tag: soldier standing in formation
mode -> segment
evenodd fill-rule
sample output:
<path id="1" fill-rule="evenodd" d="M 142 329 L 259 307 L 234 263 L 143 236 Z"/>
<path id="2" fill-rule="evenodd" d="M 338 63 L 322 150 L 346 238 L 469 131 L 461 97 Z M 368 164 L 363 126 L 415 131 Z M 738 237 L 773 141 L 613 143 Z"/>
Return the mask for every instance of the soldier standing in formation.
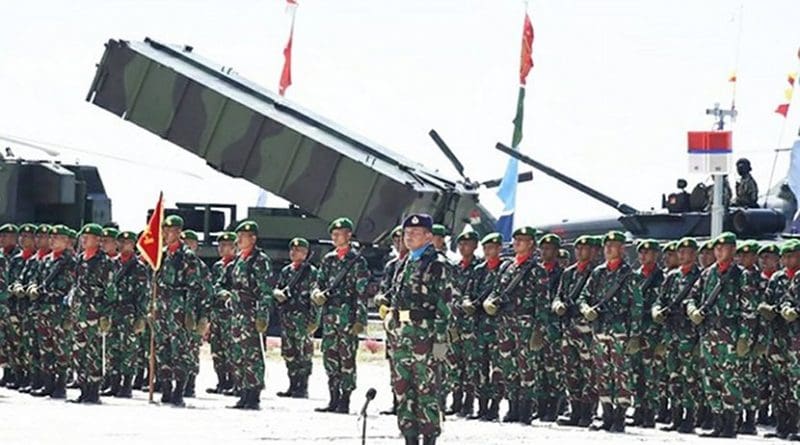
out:
<path id="1" fill-rule="evenodd" d="M 196 394 L 196 377 L 199 372 L 200 364 L 200 352 L 203 336 L 208 328 L 208 315 L 211 310 L 211 296 L 213 292 L 213 285 L 210 268 L 203 260 L 198 261 L 201 278 L 201 292 L 188 299 L 186 310 L 186 327 L 190 332 L 190 337 L 193 356 L 192 366 L 187 378 L 184 390 L 184 397 L 193 398 Z M 184 230 L 181 234 L 181 238 L 189 249 L 199 257 L 199 235 L 194 230 Z"/>
<path id="2" fill-rule="evenodd" d="M 209 340 L 214 369 L 217 376 L 217 387 L 207 389 L 206 393 L 220 394 L 233 389 L 234 385 L 233 367 L 230 355 L 231 343 L 231 323 L 232 315 L 231 311 L 226 303 L 230 297 L 232 265 L 236 255 L 236 232 L 224 232 L 217 237 L 219 259 L 211 268 L 211 280 L 214 285 L 213 301 L 210 305 L 209 321 L 211 325 Z"/>
<path id="3" fill-rule="evenodd" d="M 800 285 L 798 281 L 800 266 L 800 242 L 784 245 L 781 251 L 784 267 L 782 276 L 777 276 L 770 281 L 769 299 L 773 302 L 781 317 L 775 317 L 774 353 L 770 355 L 774 367 L 773 392 L 777 395 L 776 414 L 777 426 L 775 436 L 791 440 L 800 440 L 798 433 L 798 420 L 800 416 L 800 388 L 800 341 L 800 324 L 797 320 L 800 309 Z"/>

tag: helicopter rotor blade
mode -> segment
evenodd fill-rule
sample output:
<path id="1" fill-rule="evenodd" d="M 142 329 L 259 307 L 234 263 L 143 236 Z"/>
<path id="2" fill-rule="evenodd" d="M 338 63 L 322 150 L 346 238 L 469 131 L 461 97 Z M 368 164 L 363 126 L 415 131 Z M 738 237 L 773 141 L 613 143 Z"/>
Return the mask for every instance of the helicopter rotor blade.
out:
<path id="1" fill-rule="evenodd" d="M 487 188 L 493 188 L 498 187 L 501 183 L 503 178 L 495 178 L 497 179 L 487 180 L 479 183 Z M 518 183 L 527 182 L 533 180 L 533 173 L 530 171 L 526 172 L 518 174 Z"/>
<path id="2" fill-rule="evenodd" d="M 20 139 L 12 136 L 0 134 L 0 139 L 5 141 L 20 145 L 40 151 L 50 156 L 56 157 L 61 155 L 61 153 L 55 150 L 41 146 L 37 144 Z"/>
<path id="3" fill-rule="evenodd" d="M 428 134 L 432 138 L 434 142 L 440 149 L 452 164 L 461 176 L 466 180 L 466 177 L 464 173 L 464 167 L 455 154 L 443 140 L 435 129 L 431 129 Z"/>

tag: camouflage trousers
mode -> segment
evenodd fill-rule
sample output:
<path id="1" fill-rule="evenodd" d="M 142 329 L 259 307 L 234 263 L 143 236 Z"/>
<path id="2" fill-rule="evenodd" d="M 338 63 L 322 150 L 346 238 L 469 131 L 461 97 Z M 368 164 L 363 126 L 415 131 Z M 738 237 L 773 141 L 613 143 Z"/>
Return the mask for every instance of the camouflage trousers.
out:
<path id="1" fill-rule="evenodd" d="M 257 331 L 255 325 L 256 315 L 253 309 L 240 308 L 234 312 L 231 324 L 232 347 L 230 355 L 234 376 L 240 388 L 244 390 L 260 390 L 264 388 L 265 365 L 262 353 L 261 337 Z"/>
<path id="2" fill-rule="evenodd" d="M 785 344 L 778 347 L 771 345 L 766 360 L 766 368 L 770 386 L 769 401 L 773 406 L 773 410 L 780 410 L 785 412 L 793 409 L 797 409 L 797 400 L 792 390 L 793 386 L 797 384 L 792 378 L 790 357 L 785 354 Z"/>
<path id="3" fill-rule="evenodd" d="M 800 336 L 794 335 L 786 340 L 789 344 L 788 363 L 790 383 L 793 393 L 794 402 L 800 402 Z"/>
<path id="4" fill-rule="evenodd" d="M 21 334 L 22 322 L 21 318 L 18 313 L 14 310 L 8 316 L 5 323 L 3 323 L 5 345 L 4 348 L 8 366 L 16 371 L 20 370 L 23 364 L 22 359 L 23 352 L 21 344 L 22 338 Z"/>
<path id="5" fill-rule="evenodd" d="M 390 370 L 390 387 L 392 387 L 392 391 L 394 391 L 393 384 L 396 378 L 396 368 L 394 365 L 394 350 L 397 346 L 397 340 L 398 342 L 396 327 L 397 329 L 397 324 L 393 317 L 385 319 L 384 324 L 385 334 L 386 332 L 385 343 L 386 357 L 389 362 Z"/>
<path id="6" fill-rule="evenodd" d="M 520 375 L 520 370 L 518 366 L 518 344 L 519 333 L 516 318 L 512 315 L 501 314 L 496 317 L 497 335 L 497 340 L 495 360 L 491 362 L 491 380 L 492 384 L 496 389 L 495 398 L 499 399 L 506 398 L 509 400 L 514 400 L 519 397 Z"/>
<path id="7" fill-rule="evenodd" d="M 358 344 L 358 336 L 351 333 L 351 323 L 337 312 L 324 314 L 322 321 L 322 337 L 321 348 L 323 355 L 323 364 L 329 381 L 329 385 L 335 388 L 338 387 L 340 391 L 347 392 L 353 391 L 356 387 L 356 355 Z"/>
<path id="8" fill-rule="evenodd" d="M 570 400 L 589 403 L 597 399 L 593 373 L 594 366 L 593 337 L 590 327 L 584 324 L 577 324 L 565 328 L 561 342 L 561 366 L 562 380 L 566 387 Z"/>
<path id="9" fill-rule="evenodd" d="M 145 364 L 143 355 L 139 354 L 139 345 L 140 335 L 135 333 L 133 326 L 136 320 L 135 315 L 128 315 L 126 316 L 118 316 L 112 317 L 112 325 L 111 329 L 107 335 L 107 372 L 115 375 L 126 376 L 134 376 L 137 370 L 142 368 Z"/>
<path id="10" fill-rule="evenodd" d="M 174 380 L 185 381 L 193 366 L 194 357 L 191 348 L 191 336 L 193 332 L 188 331 L 184 324 L 184 312 L 182 308 L 176 307 L 171 307 L 161 304 L 156 313 L 155 330 L 155 343 L 157 368 L 157 376 L 160 381 L 165 382 Z"/>
<path id="11" fill-rule="evenodd" d="M 745 410 L 758 410 L 760 403 L 760 387 L 761 381 L 760 376 L 762 373 L 759 358 L 754 356 L 751 349 L 751 353 L 738 359 L 738 377 L 741 383 L 740 392 L 741 390 L 741 408 Z"/>
<path id="12" fill-rule="evenodd" d="M 65 373 L 71 364 L 72 352 L 72 345 L 68 342 L 72 337 L 68 337 L 63 327 L 63 323 L 67 314 L 64 308 L 59 305 L 48 305 L 41 308 L 40 315 L 37 319 L 37 334 L 40 339 L 40 348 L 39 355 L 41 358 L 41 367 L 44 372 L 50 374 Z"/>
<path id="13" fill-rule="evenodd" d="M 466 371 L 465 342 L 470 342 L 474 344 L 474 334 L 469 329 L 469 324 L 462 320 L 457 320 L 453 324 L 449 338 L 450 342 L 446 361 L 443 368 L 442 393 L 447 394 L 453 391 L 459 391 L 463 390 Z"/>
<path id="14" fill-rule="evenodd" d="M 311 322 L 308 315 L 300 312 L 283 311 L 280 313 L 281 335 L 281 355 L 284 360 L 287 370 L 288 376 L 293 379 L 294 377 L 305 378 L 312 374 L 313 341 L 310 334 L 308 334 L 308 326 Z"/>
<path id="15" fill-rule="evenodd" d="M 10 324 L 10 310 L 6 303 L 0 302 L 0 367 L 10 367 L 11 361 L 11 348 L 9 342 L 9 337 L 8 332 L 11 330 L 9 326 Z"/>
<path id="16" fill-rule="evenodd" d="M 99 318 L 91 317 L 78 317 L 78 321 L 75 325 L 75 335 L 73 349 L 73 365 L 78 377 L 78 382 L 82 384 L 89 383 L 96 383 L 102 381 L 103 377 L 102 348 L 102 337 L 100 333 L 98 324 Z"/>
<path id="17" fill-rule="evenodd" d="M 495 320 L 483 315 L 475 317 L 476 337 L 474 341 L 474 348 L 466 348 L 465 352 L 466 370 L 464 382 L 464 390 L 481 398 L 493 398 L 496 391 L 491 382 L 490 376 L 492 359 L 497 343 L 497 338 L 492 322 Z"/>
<path id="18" fill-rule="evenodd" d="M 203 339 L 201 334 L 194 331 L 190 333 L 190 344 L 192 357 L 192 361 L 190 369 L 189 374 L 196 376 L 199 374 L 200 368 L 200 349 L 202 346 Z"/>
<path id="19" fill-rule="evenodd" d="M 232 364 L 230 355 L 230 351 L 232 346 L 231 337 L 231 333 L 232 317 L 229 310 L 223 308 L 221 309 L 215 309 L 212 314 L 209 340 L 213 365 L 216 372 L 220 374 L 226 374 L 232 372 Z"/>
<path id="20" fill-rule="evenodd" d="M 437 367 L 432 354 L 434 339 L 432 322 L 427 320 L 399 323 L 394 329 L 397 341 L 393 354 L 394 373 L 392 386 L 397 398 L 397 420 L 401 435 L 415 437 L 420 435 L 437 436 L 442 432 L 440 426 L 442 414 L 440 408 L 438 395 L 440 391 L 437 382 Z"/>
<path id="21" fill-rule="evenodd" d="M 734 351 L 736 340 L 732 332 L 728 329 L 713 328 L 706 331 L 700 338 L 703 389 L 706 403 L 714 414 L 721 414 L 723 410 L 731 410 L 738 411 L 741 399 L 741 383 L 737 374 L 739 361 Z"/>
<path id="22" fill-rule="evenodd" d="M 543 337 L 543 347 L 539 350 L 530 352 L 526 369 L 532 369 L 534 374 L 534 383 L 532 387 L 533 391 L 529 389 L 525 391 L 526 385 L 522 385 L 524 392 L 523 397 L 536 398 L 559 398 L 563 393 L 564 389 L 560 375 L 561 364 L 560 349 L 561 340 L 559 331 L 550 327 L 545 327 Z"/>
<path id="23" fill-rule="evenodd" d="M 660 395 L 659 390 L 659 383 L 663 360 L 655 355 L 655 346 L 659 343 L 656 335 L 651 333 L 642 336 L 641 341 L 641 351 L 630 358 L 631 367 L 635 397 L 635 407 L 656 409 Z"/>
<path id="24" fill-rule="evenodd" d="M 693 333 L 681 332 L 673 332 L 665 336 L 665 355 L 664 360 L 668 383 L 667 390 L 674 405 L 680 405 L 687 409 L 693 410 L 698 408 L 698 401 L 702 398 L 701 384 L 698 373 L 699 361 L 697 350 L 697 335 Z"/>
<path id="25" fill-rule="evenodd" d="M 631 385 L 630 366 L 629 357 L 625 355 L 625 347 L 627 339 L 627 334 L 597 332 L 594 336 L 594 363 L 596 371 L 596 384 L 599 399 L 601 403 L 610 403 L 619 407 L 631 406 L 633 393 Z"/>
<path id="26" fill-rule="evenodd" d="M 22 360 L 24 368 L 29 372 L 34 372 L 41 371 L 39 360 L 39 344 L 38 335 L 36 331 L 36 327 L 38 314 L 38 308 L 29 307 L 23 319 L 22 330 L 22 340 L 21 344 L 22 348 Z"/>

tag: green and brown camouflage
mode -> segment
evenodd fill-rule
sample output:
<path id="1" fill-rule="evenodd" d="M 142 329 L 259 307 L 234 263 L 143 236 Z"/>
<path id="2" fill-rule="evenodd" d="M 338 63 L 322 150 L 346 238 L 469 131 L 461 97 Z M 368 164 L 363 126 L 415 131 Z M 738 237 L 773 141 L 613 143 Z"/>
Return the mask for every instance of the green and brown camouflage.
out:
<path id="1" fill-rule="evenodd" d="M 74 255 L 66 251 L 61 254 L 50 253 L 45 261 L 43 279 L 40 283 L 40 295 L 41 303 L 37 320 L 37 332 L 42 340 L 40 344 L 40 353 L 42 368 L 45 372 L 51 375 L 66 373 L 71 363 L 72 353 L 72 346 L 64 329 L 64 323 L 70 315 L 68 306 L 65 301 L 75 285 L 77 277 L 76 272 L 77 261 Z"/>
<path id="2" fill-rule="evenodd" d="M 313 114 L 225 68 L 197 56 L 189 46 L 170 46 L 146 38 L 144 42 L 109 40 L 99 64 L 87 100 L 205 159 L 210 166 L 233 177 L 241 177 L 297 205 L 306 211 L 328 222 L 343 214 L 349 215 L 356 224 L 355 234 L 360 240 L 373 241 L 388 235 L 403 215 L 415 212 L 427 212 L 460 233 L 466 222 L 483 233 L 493 230 L 495 220 L 478 202 L 477 191 L 460 182 L 445 177 Z"/>
<path id="3" fill-rule="evenodd" d="M 108 316 L 109 302 L 114 300 L 113 289 L 111 285 L 113 278 L 113 263 L 102 250 L 98 250 L 94 255 L 90 256 L 83 254 L 78 259 L 76 269 L 76 280 L 71 315 L 74 320 L 75 333 L 74 358 L 75 368 L 80 384 L 94 384 L 100 382 L 103 377 L 103 369 L 101 345 L 101 334 L 99 328 L 99 318 Z"/>
<path id="4" fill-rule="evenodd" d="M 218 376 L 223 378 L 226 383 L 232 378 L 233 366 L 230 354 L 232 346 L 231 330 L 232 326 L 232 310 L 225 305 L 228 300 L 224 291 L 230 292 L 232 288 L 231 275 L 235 257 L 221 259 L 214 263 L 211 269 L 212 279 L 214 285 L 213 302 L 209 316 L 210 328 L 209 342 L 214 369 Z"/>
<path id="5" fill-rule="evenodd" d="M 142 320 L 146 317 L 150 294 L 150 271 L 144 263 L 134 256 L 129 258 L 121 255 L 113 261 L 116 263 L 112 287 L 113 300 L 109 302 L 109 314 L 112 325 L 107 339 L 108 359 L 110 368 L 114 374 L 133 377 L 137 370 L 145 366 L 144 355 L 138 354 L 138 344 L 140 333 L 135 332 L 134 326 L 137 320 Z"/>
<path id="6" fill-rule="evenodd" d="M 645 409 L 655 409 L 655 405 L 659 397 L 658 384 L 661 368 L 660 357 L 655 356 L 655 348 L 660 342 L 660 326 L 654 322 L 651 316 L 652 308 L 657 302 L 664 279 L 663 269 L 656 267 L 650 271 L 646 271 L 642 265 L 634 273 L 633 280 L 641 290 L 643 300 L 641 328 L 641 353 L 635 355 L 631 358 L 631 362 L 634 384 L 636 406 Z"/>
<path id="7" fill-rule="evenodd" d="M 294 266 L 294 264 L 289 264 L 282 269 L 279 275 L 276 288 L 283 289 L 288 287 L 292 283 L 292 287 L 287 294 L 287 300 L 283 302 L 277 302 L 278 313 L 280 318 L 281 330 L 281 355 L 285 362 L 290 380 L 297 378 L 307 379 L 311 374 L 312 366 L 313 344 L 309 326 L 319 326 L 319 309 L 311 303 L 310 292 L 314 287 L 317 274 L 316 266 L 309 264 L 307 268 Z M 303 274 L 293 284 L 294 276 L 299 273 Z"/>

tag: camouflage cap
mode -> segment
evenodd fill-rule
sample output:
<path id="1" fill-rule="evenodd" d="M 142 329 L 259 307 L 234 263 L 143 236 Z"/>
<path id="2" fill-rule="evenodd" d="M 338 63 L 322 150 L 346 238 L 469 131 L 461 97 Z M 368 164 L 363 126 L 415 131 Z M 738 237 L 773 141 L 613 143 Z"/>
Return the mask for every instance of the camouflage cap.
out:
<path id="1" fill-rule="evenodd" d="M 549 244 L 560 248 L 562 240 L 557 234 L 548 233 L 539 238 L 539 244 Z"/>
<path id="2" fill-rule="evenodd" d="M 602 244 L 598 241 L 600 241 L 597 237 L 588 235 L 582 235 L 577 238 L 574 243 L 575 246 L 593 246 L 598 247 Z"/>
<path id="3" fill-rule="evenodd" d="M 58 235 L 70 237 L 71 233 L 71 229 L 65 225 L 61 224 L 56 225 L 52 226 L 50 234 L 53 235 Z"/>
<path id="4" fill-rule="evenodd" d="M 715 247 L 719 245 L 732 245 L 735 247 L 737 244 L 737 238 L 735 234 L 731 232 L 724 232 L 719 235 L 713 240 L 712 247 Z"/>
<path id="5" fill-rule="evenodd" d="M 433 224 L 433 220 L 431 216 L 427 214 L 411 214 L 406 217 L 403 222 L 402 226 L 403 228 L 414 227 L 422 227 L 432 231 Z"/>
<path id="6" fill-rule="evenodd" d="M 659 252 L 662 250 L 660 245 L 658 241 L 651 239 L 640 240 L 637 244 L 637 251 L 640 252 L 644 250 L 651 250 Z"/>
<path id="7" fill-rule="evenodd" d="M 183 228 L 184 224 L 184 221 L 182 217 L 178 215 L 170 215 L 166 216 L 162 224 L 165 227 L 174 227 Z"/>
<path id="8" fill-rule="evenodd" d="M 569 251 L 565 249 L 559 249 L 559 253 L 558 256 L 560 259 L 564 259 L 571 260 L 571 255 Z"/>
<path id="9" fill-rule="evenodd" d="M 433 224 L 431 230 L 434 236 L 441 236 L 443 237 L 447 235 L 447 229 L 444 225 L 440 224 Z"/>
<path id="10" fill-rule="evenodd" d="M 6 234 L 13 233 L 15 234 L 19 232 L 19 228 L 16 225 L 8 223 L 1 226 L 0 227 L 0 234 Z"/>
<path id="11" fill-rule="evenodd" d="M 402 237 L 403 235 L 403 227 L 402 225 L 398 225 L 393 229 L 391 233 L 391 237 Z"/>
<path id="12" fill-rule="evenodd" d="M 296 247 L 301 247 L 308 248 L 310 247 L 310 243 L 304 238 L 300 237 L 296 237 L 291 240 L 289 244 L 290 249 L 291 248 Z"/>
<path id="13" fill-rule="evenodd" d="M 751 240 L 746 240 L 741 243 L 737 248 L 736 252 L 740 254 L 743 253 L 756 253 L 757 255 L 759 249 L 759 245 L 757 241 Z"/>
<path id="14" fill-rule="evenodd" d="M 473 230 L 467 230 L 458 235 L 458 236 L 456 240 L 457 242 L 466 241 L 476 241 L 476 243 L 479 239 L 479 233 Z"/>
<path id="15" fill-rule="evenodd" d="M 138 237 L 136 233 L 132 231 L 122 231 L 117 235 L 116 239 L 120 241 L 137 241 Z"/>
<path id="16" fill-rule="evenodd" d="M 516 229 L 512 234 L 512 238 L 516 238 L 518 236 L 528 236 L 534 239 L 538 232 L 536 229 L 530 226 L 523 226 Z"/>
<path id="17" fill-rule="evenodd" d="M 199 236 L 197 232 L 193 230 L 183 230 L 181 234 L 181 239 L 185 240 L 198 241 L 199 241 Z"/>
<path id="18" fill-rule="evenodd" d="M 118 229 L 113 227 L 107 227 L 103 229 L 103 237 L 112 238 L 116 239 L 119 235 L 119 233 L 120 233 Z"/>
<path id="19" fill-rule="evenodd" d="M 33 224 L 27 223 L 23 223 L 19 228 L 19 233 L 22 234 L 32 234 L 36 232 L 36 226 Z"/>
<path id="20" fill-rule="evenodd" d="M 223 232 L 217 236 L 217 242 L 235 242 L 237 238 L 237 237 L 236 233 L 232 232 Z"/>
<path id="21" fill-rule="evenodd" d="M 780 255 L 780 247 L 777 245 L 773 243 L 769 243 L 764 245 L 760 247 L 758 251 L 758 255 L 767 254 L 771 254 Z"/>
<path id="22" fill-rule="evenodd" d="M 80 235 L 94 235 L 99 237 L 103 235 L 103 228 L 99 224 L 93 223 L 89 223 L 84 225 L 80 232 Z"/>
<path id="23" fill-rule="evenodd" d="M 625 234 L 620 231 L 609 231 L 603 238 L 603 245 L 609 242 L 619 242 L 623 243 L 627 240 Z"/>
<path id="24" fill-rule="evenodd" d="M 337 229 L 346 229 L 351 231 L 354 230 L 354 224 L 352 220 L 346 217 L 342 217 L 336 219 L 331 222 L 328 228 L 328 232 L 330 233 Z"/>
<path id="25" fill-rule="evenodd" d="M 800 252 L 800 242 L 792 240 L 781 245 L 780 252 L 781 255 L 785 255 L 797 252 Z"/>
<path id="26" fill-rule="evenodd" d="M 257 235 L 259 230 L 259 226 L 255 221 L 251 220 L 246 220 L 238 224 L 235 230 L 236 233 L 245 232 L 249 232 L 253 233 Z"/>
<path id="27" fill-rule="evenodd" d="M 697 250 L 699 246 L 697 242 L 694 238 L 690 237 L 685 237 L 676 242 L 676 246 L 678 249 L 681 248 L 688 247 Z"/>
<path id="28" fill-rule="evenodd" d="M 47 224 L 41 224 L 37 227 L 36 232 L 38 234 L 49 234 L 52 227 L 51 225 Z"/>
<path id="29" fill-rule="evenodd" d="M 493 232 L 488 234 L 481 239 L 481 245 L 491 244 L 495 244 L 502 245 L 503 243 L 503 237 L 501 233 L 497 232 Z"/>

